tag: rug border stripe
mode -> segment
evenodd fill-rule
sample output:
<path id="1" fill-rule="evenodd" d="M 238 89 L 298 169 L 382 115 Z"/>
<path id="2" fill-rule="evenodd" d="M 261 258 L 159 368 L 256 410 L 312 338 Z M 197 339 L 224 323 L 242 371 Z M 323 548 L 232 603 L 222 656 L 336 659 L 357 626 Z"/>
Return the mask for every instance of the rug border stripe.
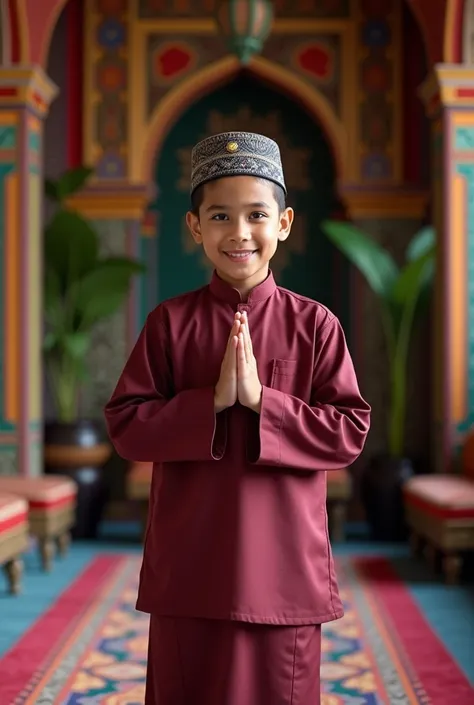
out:
<path id="1" fill-rule="evenodd" d="M 364 642 L 364 647 L 370 656 L 371 662 L 370 667 L 375 676 L 377 687 L 381 691 L 377 690 L 377 695 L 384 698 L 384 702 L 388 704 L 389 702 L 389 696 L 385 684 L 382 679 L 382 675 L 379 667 L 378 666 L 373 647 L 366 639 Z M 359 629 L 360 634 L 365 635 L 366 631 L 366 627 L 360 612 L 354 609 L 356 602 L 356 596 L 353 588 L 350 584 L 348 579 L 344 589 L 350 596 L 350 601 L 354 614 L 355 620 Z M 341 569 L 345 571 L 347 570 L 347 566 L 341 562 Z M 327 624 L 330 626 L 331 622 Z"/>
<path id="2" fill-rule="evenodd" d="M 94 596 L 94 601 L 78 617 L 66 640 L 62 641 L 56 650 L 53 657 L 44 669 L 39 680 L 34 686 L 34 690 L 29 694 L 28 699 L 22 702 L 21 705 L 36 705 L 38 695 L 40 695 L 51 679 L 51 675 L 56 669 L 84 629 L 85 625 L 90 621 L 94 613 L 99 609 L 103 601 L 103 597 L 114 584 L 120 571 L 126 566 L 127 558 L 122 556 L 115 566 L 113 566 L 103 583 L 96 588 L 97 592 Z"/>
<path id="3" fill-rule="evenodd" d="M 83 663 L 84 657 L 90 653 L 91 647 L 97 640 L 99 631 L 104 625 L 110 617 L 110 613 L 123 601 L 123 592 L 122 590 L 114 601 L 113 607 L 108 609 L 106 614 L 104 614 L 99 626 L 95 629 L 93 634 L 86 644 L 84 644 L 84 650 L 76 667 L 70 674 L 66 680 L 63 687 L 58 693 L 56 699 L 62 703 L 65 695 L 69 693 L 68 688 L 76 677 L 80 667 Z M 129 556 L 122 568 L 124 572 L 128 569 L 131 573 L 131 569 L 136 567 L 135 565 L 131 566 L 128 565 L 130 557 Z M 96 611 L 100 605 L 100 600 L 96 599 L 94 605 Z M 82 626 L 86 620 L 85 617 L 81 622 Z M 48 676 L 50 674 L 52 669 L 50 667 Z M 115 574 L 114 579 L 114 583 L 117 576 Z M 25 705 L 30 705 L 30 703 L 25 703 Z M 31 705 L 35 705 L 33 702 Z"/>
<path id="4" fill-rule="evenodd" d="M 415 691 L 406 668 L 401 659 L 392 637 L 387 628 L 387 622 L 380 610 L 377 602 L 374 598 L 374 587 L 370 576 L 361 571 L 357 561 L 355 561 L 355 565 L 356 573 L 361 577 L 360 582 L 360 586 L 375 623 L 378 631 L 382 638 L 386 649 L 392 660 L 392 662 L 396 669 L 398 677 L 410 700 L 410 704 L 417 705 L 420 701 L 418 695 Z"/>
<path id="5" fill-rule="evenodd" d="M 425 688 L 423 683 L 420 681 L 416 667 L 411 660 L 400 641 L 400 635 L 393 621 L 391 614 L 387 614 L 387 611 L 381 602 L 379 597 L 373 584 L 371 584 L 371 589 L 367 596 L 367 599 L 376 618 L 380 633 L 384 636 L 384 640 L 388 649 L 388 644 L 390 644 L 390 653 L 394 661 L 397 665 L 397 671 L 399 675 L 403 674 L 404 678 L 404 684 L 408 687 L 409 691 L 408 695 L 412 698 L 411 702 L 416 704 L 431 702 Z M 367 579 L 365 575 L 361 582 L 364 590 Z M 390 625 L 391 631 L 388 630 L 387 626 L 381 627 L 382 623 L 384 625 Z M 432 633 L 430 639 L 434 638 Z M 453 658 L 448 654 L 448 658 Z"/>
<path id="6" fill-rule="evenodd" d="M 102 554 L 90 561 L 70 586 L 63 591 L 51 606 L 4 655 L 0 661 L 0 673 L 9 674 L 8 678 L 4 676 L 0 677 L 0 703 L 19 703 L 24 696 L 29 698 L 31 689 L 36 689 L 36 676 L 40 678 L 63 643 L 76 630 L 78 621 L 89 609 L 91 591 L 101 590 L 104 583 L 108 583 L 117 568 L 124 560 L 123 556 Z M 49 649 L 45 652 L 44 634 L 48 634 Z M 28 655 L 28 659 L 24 658 L 25 651 Z"/>
<path id="7" fill-rule="evenodd" d="M 363 578 L 361 582 L 365 588 L 368 584 L 373 599 L 377 601 L 383 621 L 389 624 L 394 633 L 389 639 L 398 649 L 397 659 L 402 663 L 406 660 L 413 669 L 418 682 L 426 693 L 425 701 L 433 705 L 446 705 L 446 692 L 449 690 L 451 701 L 457 705 L 472 705 L 474 690 L 460 666 L 431 626 L 392 563 L 384 557 L 354 557 L 354 565 Z M 444 664 L 448 679 L 442 693 L 439 692 L 439 670 L 433 668 L 433 662 Z M 436 670 L 436 682 L 432 677 Z M 395 620 L 392 615 L 397 615 Z"/>

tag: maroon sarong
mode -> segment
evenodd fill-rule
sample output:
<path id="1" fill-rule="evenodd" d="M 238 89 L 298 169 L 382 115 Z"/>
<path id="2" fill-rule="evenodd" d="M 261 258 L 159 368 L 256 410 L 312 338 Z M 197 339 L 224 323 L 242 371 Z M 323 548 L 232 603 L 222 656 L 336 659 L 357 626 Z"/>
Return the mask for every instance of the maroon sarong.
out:
<path id="1" fill-rule="evenodd" d="M 303 626 L 273 626 L 240 622 L 198 619 L 166 618 L 151 616 L 146 695 L 145 705 L 320 705 L 320 677 L 321 625 Z"/>

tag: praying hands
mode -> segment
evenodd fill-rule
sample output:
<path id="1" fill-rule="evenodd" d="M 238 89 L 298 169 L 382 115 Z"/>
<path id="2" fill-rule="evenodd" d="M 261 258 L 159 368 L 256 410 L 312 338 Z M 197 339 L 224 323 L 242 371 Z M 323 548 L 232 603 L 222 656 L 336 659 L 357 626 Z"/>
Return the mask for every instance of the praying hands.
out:
<path id="1" fill-rule="evenodd" d="M 231 406 L 238 400 L 243 405 L 258 413 L 260 412 L 262 386 L 259 379 L 256 361 L 253 352 L 247 314 L 236 313 L 233 325 L 231 330 L 221 368 L 220 376 L 215 389 L 215 409 L 218 413 Z"/>

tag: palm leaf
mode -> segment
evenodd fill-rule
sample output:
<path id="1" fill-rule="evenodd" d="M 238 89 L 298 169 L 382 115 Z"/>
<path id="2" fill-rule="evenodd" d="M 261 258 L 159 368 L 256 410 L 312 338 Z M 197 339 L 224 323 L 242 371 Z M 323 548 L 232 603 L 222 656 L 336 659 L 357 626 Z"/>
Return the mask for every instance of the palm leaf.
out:
<path id="1" fill-rule="evenodd" d="M 48 269 L 55 272 L 59 279 L 63 291 L 75 280 L 94 268 L 98 256 L 99 244 L 97 236 L 93 228 L 82 216 L 72 211 L 60 209 L 56 212 L 45 231 L 44 243 L 45 259 Z"/>
<path id="2" fill-rule="evenodd" d="M 395 283 L 392 292 L 393 299 L 396 304 L 403 307 L 414 305 L 427 279 L 433 271 L 434 267 L 434 244 L 430 249 L 416 259 L 409 261 L 402 270 L 398 279 Z"/>
<path id="3" fill-rule="evenodd" d="M 407 261 L 412 261 L 420 257 L 430 250 L 434 247 L 436 238 L 435 233 L 435 229 L 431 226 L 426 226 L 414 235 L 407 248 L 406 253 L 406 257 Z"/>
<path id="4" fill-rule="evenodd" d="M 396 263 L 388 252 L 364 233 L 349 223 L 334 221 L 324 221 L 321 225 L 322 229 L 330 240 L 349 260 L 359 270 L 375 293 L 385 300 L 389 300 L 391 292 L 399 274 Z"/>
<path id="5" fill-rule="evenodd" d="M 72 293 L 76 306 L 81 328 L 85 329 L 89 328 L 102 318 L 111 316 L 118 310 L 125 300 L 129 290 L 131 278 L 142 268 L 134 261 L 110 262 L 106 261 L 102 262 L 75 284 Z"/>
<path id="6" fill-rule="evenodd" d="M 58 190 L 58 186 L 56 181 L 51 179 L 45 178 L 45 193 L 47 197 L 51 200 L 55 202 L 59 202 L 60 198 Z"/>
<path id="7" fill-rule="evenodd" d="M 81 189 L 94 171 L 92 168 L 84 166 L 80 166 L 68 170 L 62 174 L 60 178 L 57 181 L 57 189 L 59 200 L 63 200 Z"/>

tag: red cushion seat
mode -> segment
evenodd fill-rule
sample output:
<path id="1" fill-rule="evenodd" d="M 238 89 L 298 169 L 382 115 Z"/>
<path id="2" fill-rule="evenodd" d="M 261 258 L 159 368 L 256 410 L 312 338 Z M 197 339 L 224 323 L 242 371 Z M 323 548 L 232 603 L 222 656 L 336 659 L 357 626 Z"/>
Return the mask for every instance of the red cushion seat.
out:
<path id="1" fill-rule="evenodd" d="M 474 482 L 464 477 L 455 475 L 428 475 L 411 478 L 404 487 L 405 502 L 413 508 L 431 516 L 441 519 L 474 519 Z"/>
<path id="2" fill-rule="evenodd" d="M 29 533 L 37 538 L 42 560 L 43 568 L 48 571 L 51 567 L 57 541 L 61 555 L 66 554 L 69 543 L 69 533 L 74 523 L 76 506 L 77 486 L 70 478 L 58 475 L 48 475 L 34 478 L 26 477 L 0 477 L 0 493 L 6 492 L 18 496 L 27 508 Z"/>
<path id="3" fill-rule="evenodd" d="M 0 477 L 0 492 L 5 492 L 17 495 L 25 499 L 28 503 L 30 510 L 43 511 L 48 512 L 67 508 L 75 504 L 77 493 L 77 486 L 72 480 L 66 477 L 50 475 L 35 478 L 19 477 Z"/>
<path id="4" fill-rule="evenodd" d="M 28 548 L 28 505 L 26 500 L 17 496 L 6 493 L 0 493 L 0 564 L 5 571 L 10 594 L 18 594 L 21 590 L 21 579 L 23 564 L 21 556 Z"/>
<path id="5" fill-rule="evenodd" d="M 8 534 L 18 531 L 18 529 L 26 527 L 28 518 L 28 507 L 27 502 L 23 499 L 14 495 L 10 495 L 2 492 L 0 495 L 0 543 Z"/>

